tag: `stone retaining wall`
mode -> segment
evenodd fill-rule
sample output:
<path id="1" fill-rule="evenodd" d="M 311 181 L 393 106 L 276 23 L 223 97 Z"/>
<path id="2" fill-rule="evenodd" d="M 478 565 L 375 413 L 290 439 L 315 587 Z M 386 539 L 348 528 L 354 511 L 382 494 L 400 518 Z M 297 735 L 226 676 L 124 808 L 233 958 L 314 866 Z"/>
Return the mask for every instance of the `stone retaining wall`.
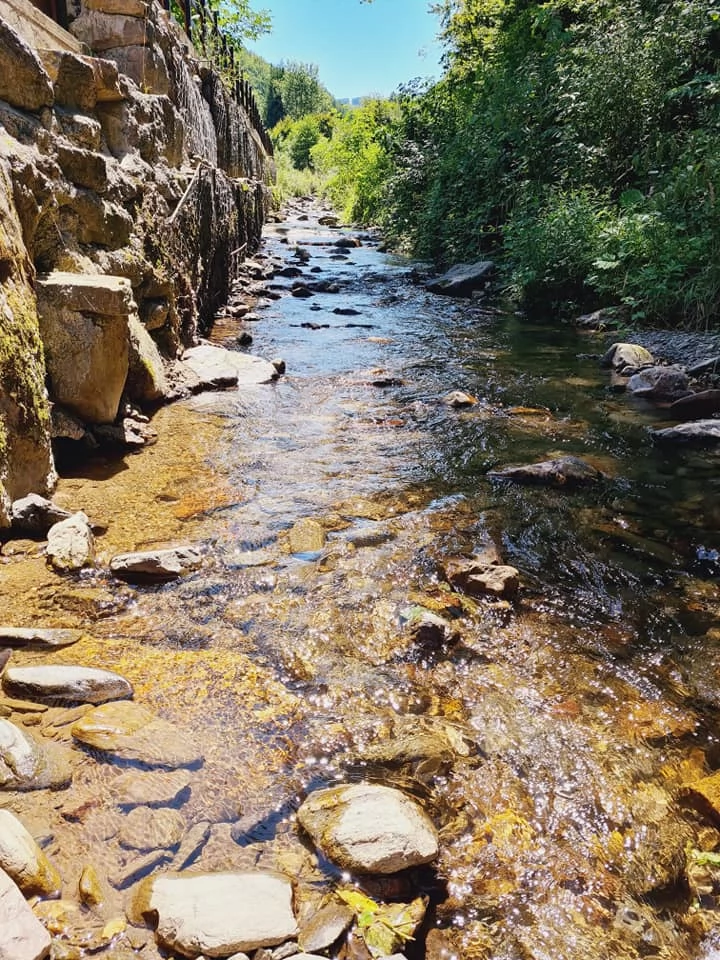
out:
<path id="1" fill-rule="evenodd" d="M 185 36 L 159 4 L 133 0 L 80 0 L 69 28 L 86 53 L 73 52 L 70 36 L 67 49 L 34 49 L 4 18 L 9 0 L 0 0 L 0 527 L 7 522 L 8 501 L 30 492 L 47 492 L 54 482 L 50 412 L 59 436 L 81 436 L 83 423 L 108 423 L 117 417 L 125 400 L 137 404 L 160 401 L 170 395 L 162 366 L 195 340 L 227 297 L 233 265 L 258 246 L 275 171 L 246 115 L 208 66 L 196 60 Z M 107 293 L 105 286 L 122 292 L 123 309 L 113 313 L 96 309 Z M 75 295 L 89 290 L 78 274 L 85 276 L 93 291 L 86 302 Z"/>

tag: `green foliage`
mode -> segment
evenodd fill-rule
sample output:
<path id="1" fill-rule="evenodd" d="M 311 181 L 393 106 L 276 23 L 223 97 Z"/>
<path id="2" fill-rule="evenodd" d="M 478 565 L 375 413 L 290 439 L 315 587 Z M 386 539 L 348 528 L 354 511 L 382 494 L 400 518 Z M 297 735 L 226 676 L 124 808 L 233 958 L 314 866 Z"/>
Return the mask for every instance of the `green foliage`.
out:
<path id="1" fill-rule="evenodd" d="M 529 198 L 518 204 L 504 227 L 505 246 L 511 265 L 511 288 L 532 308 L 551 306 L 560 307 L 568 300 L 577 303 L 587 303 L 593 295 L 586 285 L 588 276 L 602 255 L 601 237 L 604 225 L 611 216 L 605 198 L 594 194 L 588 189 L 566 191 L 550 189 L 543 198 Z"/>
<path id="2" fill-rule="evenodd" d="M 299 171 L 294 167 L 287 151 L 278 150 L 275 156 L 277 172 L 277 179 L 273 191 L 273 198 L 275 206 L 279 207 L 287 198 L 317 195 L 323 195 L 325 188 L 325 179 L 309 167 Z"/>
<path id="3" fill-rule="evenodd" d="M 279 86 L 284 111 L 284 115 L 296 120 L 311 114 L 333 109 L 334 100 L 318 79 L 318 69 L 316 65 L 292 61 L 281 63 L 280 69 L 282 72 L 279 78 Z"/>
<path id="4" fill-rule="evenodd" d="M 332 137 L 320 139 L 311 152 L 312 161 L 316 169 L 326 177 L 326 191 L 333 203 L 348 220 L 367 224 L 382 222 L 385 209 L 386 187 L 391 171 L 389 149 L 397 108 L 389 101 L 369 100 L 358 108 L 337 118 L 332 130 Z"/>
<path id="5" fill-rule="evenodd" d="M 357 130 L 346 120 L 329 143 L 321 141 L 311 150 L 316 163 L 329 174 L 331 196 L 356 218 L 381 222 L 392 241 L 441 264 L 491 255 L 501 261 L 511 290 L 528 304 L 555 309 L 624 304 L 636 319 L 710 325 L 720 318 L 720 75 L 720 9 L 706 0 L 628 0 L 440 0 L 436 4 L 446 48 L 444 77 L 433 86 L 412 85 L 398 93 L 393 110 L 384 115 L 366 114 Z"/>
<path id="6" fill-rule="evenodd" d="M 263 34 L 269 32 L 271 25 L 271 17 L 269 11 L 264 9 L 256 10 L 251 7 L 250 0 L 209 0 L 210 9 L 217 12 L 219 25 L 222 30 L 230 39 L 239 44 L 247 40 L 256 39 Z"/>
<path id="7" fill-rule="evenodd" d="M 264 124 L 269 129 L 276 127 L 279 122 L 286 118 L 297 120 L 309 114 L 330 111 L 336 106 L 333 97 L 319 80 L 317 65 L 292 61 L 284 62 L 278 65 L 273 65 L 248 49 L 242 48 L 236 52 L 236 58 L 253 88 Z"/>

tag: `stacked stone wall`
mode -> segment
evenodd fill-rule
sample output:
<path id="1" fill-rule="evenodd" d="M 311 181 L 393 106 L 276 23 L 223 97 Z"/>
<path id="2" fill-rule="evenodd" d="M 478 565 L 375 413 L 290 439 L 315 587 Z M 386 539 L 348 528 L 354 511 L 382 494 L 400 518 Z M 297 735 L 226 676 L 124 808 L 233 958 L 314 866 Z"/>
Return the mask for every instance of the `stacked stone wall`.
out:
<path id="1" fill-rule="evenodd" d="M 69 28 L 86 52 L 33 49 L 3 18 L 0 2 L 0 525 L 7 522 L 8 501 L 31 491 L 46 492 L 55 480 L 50 436 L 80 438 L 87 423 L 108 423 L 122 416 L 123 405 L 157 402 L 172 395 L 165 369 L 207 327 L 227 296 L 234 266 L 257 247 L 268 204 L 272 165 L 242 108 L 229 96 L 220 78 L 196 58 L 183 33 L 159 5 L 136 0 L 80 0 Z M 111 313 L 104 305 L 111 293 L 115 297 Z"/>

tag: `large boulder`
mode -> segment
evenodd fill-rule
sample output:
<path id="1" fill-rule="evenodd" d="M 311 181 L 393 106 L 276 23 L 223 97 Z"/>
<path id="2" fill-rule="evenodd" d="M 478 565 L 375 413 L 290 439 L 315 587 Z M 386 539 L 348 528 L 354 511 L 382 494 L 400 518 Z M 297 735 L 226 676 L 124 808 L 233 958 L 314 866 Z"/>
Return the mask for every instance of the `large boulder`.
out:
<path id="1" fill-rule="evenodd" d="M 0 960 L 43 960 L 50 954 L 51 940 L 50 935 L 33 913 L 30 907 L 15 883 L 4 871 L 0 869 Z"/>
<path id="2" fill-rule="evenodd" d="M 53 83 L 56 104 L 88 112 L 93 110 L 97 102 L 97 85 L 94 71 L 88 59 L 67 51 L 53 50 L 41 50 L 40 54 L 44 65 Z"/>
<path id="3" fill-rule="evenodd" d="M 426 284 L 426 289 L 431 292 L 458 297 L 470 297 L 474 291 L 483 289 L 495 272 L 495 264 L 491 261 L 480 261 L 472 264 L 459 264 L 454 266 L 441 276 L 432 280 Z"/>
<path id="4" fill-rule="evenodd" d="M 53 88 L 50 78 L 37 54 L 11 28 L 5 20 L 0 19 L 0 98 L 21 110 L 36 111 L 53 105 L 54 100 Z"/>
<path id="5" fill-rule="evenodd" d="M 653 366 L 644 369 L 631 376 L 627 384 L 627 391 L 636 396 L 655 401 L 673 401 L 686 396 L 691 392 L 688 388 L 688 376 L 682 368 L 675 366 Z"/>
<path id="6" fill-rule="evenodd" d="M 166 60 L 160 47 L 156 45 L 148 46 L 137 44 L 130 45 L 126 44 L 104 49 L 104 56 L 109 58 L 116 62 L 121 73 L 133 79 L 145 93 L 160 96 L 166 96 L 170 90 L 170 76 Z"/>
<path id="7" fill-rule="evenodd" d="M 40 325 L 53 395 L 61 403 L 89 423 L 110 423 L 115 419 L 129 369 L 128 317 L 135 309 L 130 283 L 126 278 L 100 275 L 80 275 L 57 272 L 37 282 Z"/>
<path id="8" fill-rule="evenodd" d="M 370 783 L 358 783 L 324 789 L 312 793 L 298 810 L 298 820 L 325 856 L 341 868 L 363 874 L 389 874 L 430 862 L 438 855 L 438 836 L 432 821 L 416 802 L 398 790 Z"/>
<path id="9" fill-rule="evenodd" d="M 25 896 L 55 897 L 61 892 L 62 882 L 59 874 L 19 819 L 10 810 L 0 809 L 0 867 L 14 880 Z"/>
<path id="10" fill-rule="evenodd" d="M 635 371 L 654 364 L 654 359 L 651 353 L 645 348 L 639 345 L 621 342 L 612 344 L 601 359 L 601 365 L 620 372 L 627 371 Z"/>
<path id="11" fill-rule="evenodd" d="M 282 875 L 259 872 L 222 872 L 190 876 L 164 875 L 150 879 L 139 895 L 141 913 L 149 917 L 157 916 L 157 939 L 163 946 L 186 957 L 226 957 L 241 951 L 250 951 L 283 943 L 297 934 L 297 926 L 292 907 L 292 887 L 290 881 Z"/>
<path id="12" fill-rule="evenodd" d="M 102 53 L 118 47 L 133 46 L 152 46 L 155 39 L 155 27 L 149 19 L 133 16 L 103 12 L 99 10 L 86 8 L 71 24 L 71 32 L 94 52 Z"/>

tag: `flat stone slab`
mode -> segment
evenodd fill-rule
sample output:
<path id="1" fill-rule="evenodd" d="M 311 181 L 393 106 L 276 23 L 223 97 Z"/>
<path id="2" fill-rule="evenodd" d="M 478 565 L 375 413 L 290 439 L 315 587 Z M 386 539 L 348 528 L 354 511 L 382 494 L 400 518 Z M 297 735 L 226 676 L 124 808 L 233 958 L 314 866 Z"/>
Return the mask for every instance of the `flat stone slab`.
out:
<path id="1" fill-rule="evenodd" d="M 114 576 L 129 582 L 158 582 L 176 579 L 184 574 L 198 569 L 202 563 L 202 555 L 199 550 L 191 547 L 178 547 L 161 550 L 130 553 L 117 555 L 110 560 L 110 569 Z"/>
<path id="2" fill-rule="evenodd" d="M 50 935 L 34 914 L 16 884 L 4 871 L 0 869 L 0 960 L 43 960 L 49 955 L 51 943 Z"/>
<path id="3" fill-rule="evenodd" d="M 376 784 L 360 783 L 319 790 L 311 794 L 298 810 L 298 820 L 325 856 L 340 867 L 363 874 L 390 874 L 433 861 L 438 853 L 438 836 L 432 821 L 416 802 L 398 790 Z"/>
<path id="4" fill-rule="evenodd" d="M 140 894 L 141 912 L 147 916 L 157 915 L 157 938 L 161 945 L 189 957 L 228 957 L 234 953 L 274 946 L 296 936 L 297 926 L 292 907 L 292 885 L 285 876 L 259 872 L 225 872 L 192 876 L 164 875 L 148 879 Z"/>
<path id="5" fill-rule="evenodd" d="M 8 720 L 0 719 L 0 790 L 28 790 L 63 787 L 68 785 L 72 778 L 70 762 L 70 751 L 60 745 L 52 744 L 41 745 L 29 734 Z"/>
<path id="6" fill-rule="evenodd" d="M 8 627 L 0 627 L 0 647 L 17 647 L 42 649 L 59 648 L 71 645 L 79 641 L 83 635 L 83 631 L 74 629 L 32 628 Z"/>
<path id="7" fill-rule="evenodd" d="M 126 316 L 135 308 L 131 283 L 127 278 L 100 274 L 79 274 L 56 271 L 36 280 L 37 289 L 47 298 L 51 300 L 54 307 L 61 307 L 81 313 L 89 313 L 104 316 Z"/>
<path id="8" fill-rule="evenodd" d="M 148 766 L 172 769 L 198 765 L 204 759 L 193 738 L 188 732 L 165 720 L 157 717 L 146 708 L 130 700 L 107 703 L 92 710 L 74 724 L 71 730 L 73 737 L 79 742 L 87 746 L 110 754 L 120 759 L 139 762 Z"/>
<path id="9" fill-rule="evenodd" d="M 202 344 L 185 351 L 181 361 L 200 381 L 200 386 L 196 389 L 210 389 L 237 385 L 241 386 L 246 385 L 270 383 L 278 378 L 278 372 L 273 364 L 259 357 L 207 344 Z"/>
<path id="10" fill-rule="evenodd" d="M 79 666 L 63 665 L 47 665 L 43 666 L 7 668 L 2 676 L 2 688 L 10 696 L 39 700 L 56 700 L 100 704 L 113 700 L 127 699 L 133 697 L 133 688 L 129 681 L 119 675 L 109 671 Z"/>
<path id="11" fill-rule="evenodd" d="M 679 424 L 673 427 L 651 431 L 651 436 L 654 442 L 660 444 L 670 444 L 704 446 L 713 446 L 720 443 L 720 419 L 704 419 Z"/>
<path id="12" fill-rule="evenodd" d="M 537 463 L 506 467 L 501 469 L 488 471 L 487 476 L 492 479 L 509 480 L 518 483 L 568 488 L 595 483 L 604 478 L 603 473 L 580 458 L 572 456 L 566 456 Z"/>
<path id="13" fill-rule="evenodd" d="M 483 289 L 495 271 L 495 264 L 491 261 L 480 261 L 472 264 L 458 264 L 452 267 L 443 275 L 430 281 L 426 285 L 426 289 L 430 292 L 459 297 L 469 296 L 476 290 Z"/>

